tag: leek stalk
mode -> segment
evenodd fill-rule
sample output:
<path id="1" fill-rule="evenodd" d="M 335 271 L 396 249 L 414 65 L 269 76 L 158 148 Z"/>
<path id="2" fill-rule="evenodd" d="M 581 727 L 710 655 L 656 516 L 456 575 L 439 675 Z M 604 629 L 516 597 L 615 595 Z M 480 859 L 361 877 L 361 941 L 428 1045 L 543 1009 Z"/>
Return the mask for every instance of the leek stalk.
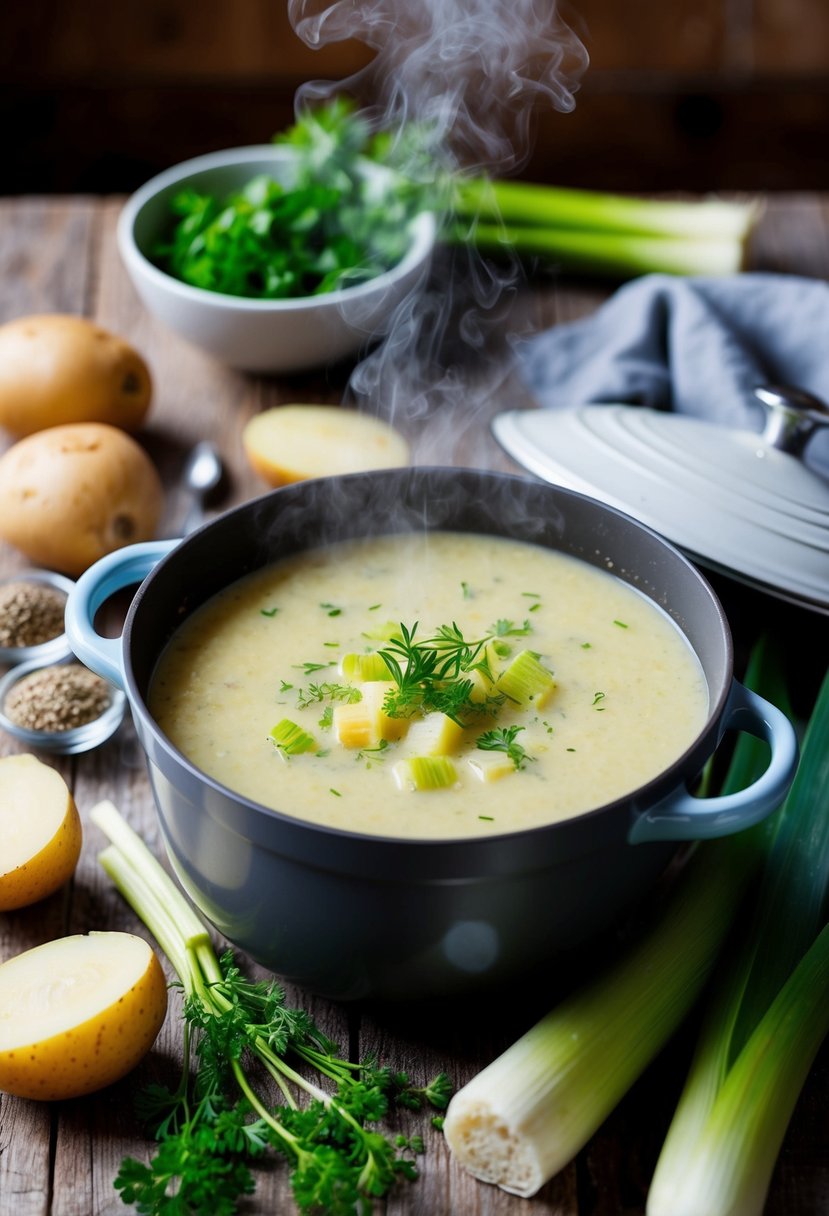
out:
<path id="1" fill-rule="evenodd" d="M 576 1155 L 675 1030 L 699 994 L 713 966 L 753 866 L 754 850 L 736 838 L 699 847 L 653 930 L 607 974 L 563 1002 L 467 1084 L 450 1101 L 444 1127 L 446 1138 L 460 1165 L 479 1178 L 518 1195 L 530 1196 Z"/>
<path id="2" fill-rule="evenodd" d="M 760 211 L 757 203 L 707 199 L 696 202 L 655 200 L 508 180 L 462 179 L 455 184 L 453 201 L 455 217 L 445 235 L 449 241 L 470 243 L 485 251 L 536 255 L 572 269 L 625 276 L 648 272 L 712 275 L 730 274 L 741 270 L 747 261 L 748 245 Z"/>
<path id="3" fill-rule="evenodd" d="M 477 1177 L 525 1197 L 533 1194 L 578 1152 L 679 1025 L 712 970 L 749 880 L 756 874 L 772 834 L 766 821 L 736 836 L 699 847 L 651 932 L 609 971 L 555 1009 L 455 1095 L 447 1111 L 444 1133 L 460 1164 Z M 722 790 L 727 793 L 753 780 L 766 764 L 761 748 L 752 737 L 740 734 Z M 745 683 L 783 703 L 777 659 L 764 642 L 755 648 Z"/>
<path id="4" fill-rule="evenodd" d="M 655 273 L 716 276 L 739 272 L 745 265 L 746 249 L 742 242 L 729 238 L 688 239 L 619 231 L 605 231 L 548 226 L 544 227 L 473 223 L 467 229 L 455 224 L 448 229 L 448 237 L 454 243 L 470 243 L 483 252 L 503 253 L 536 256 L 569 269 L 619 276 Z"/>
<path id="5" fill-rule="evenodd" d="M 829 672 L 825 678 L 809 723 L 795 780 L 776 823 L 751 924 L 726 959 L 713 991 L 690 1072 L 659 1159 L 648 1199 L 648 1216 L 725 1216 L 757 1216 L 762 1210 L 770 1177 L 791 1113 L 819 1043 L 829 1029 L 829 979 L 827 973 L 826 905 L 829 871 Z"/>

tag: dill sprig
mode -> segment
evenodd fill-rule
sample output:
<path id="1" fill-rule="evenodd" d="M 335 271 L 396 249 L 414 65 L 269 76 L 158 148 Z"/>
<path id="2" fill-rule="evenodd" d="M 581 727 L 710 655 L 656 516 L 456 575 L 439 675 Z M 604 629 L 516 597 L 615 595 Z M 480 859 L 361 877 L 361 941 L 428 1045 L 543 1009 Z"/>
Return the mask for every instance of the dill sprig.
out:
<path id="1" fill-rule="evenodd" d="M 489 634 L 474 641 L 467 640 L 456 623 L 440 626 L 433 636 L 420 641 L 416 637 L 419 622 L 415 622 L 411 628 L 400 622 L 400 636 L 393 638 L 378 652 L 388 669 L 395 686 L 386 696 L 383 709 L 389 717 L 410 717 L 417 713 L 441 712 L 464 726 L 468 717 L 491 712 L 504 700 L 499 694 L 479 701 L 472 701 L 473 683 L 468 674 L 477 668 L 492 678 L 484 650 L 493 635 Z"/>

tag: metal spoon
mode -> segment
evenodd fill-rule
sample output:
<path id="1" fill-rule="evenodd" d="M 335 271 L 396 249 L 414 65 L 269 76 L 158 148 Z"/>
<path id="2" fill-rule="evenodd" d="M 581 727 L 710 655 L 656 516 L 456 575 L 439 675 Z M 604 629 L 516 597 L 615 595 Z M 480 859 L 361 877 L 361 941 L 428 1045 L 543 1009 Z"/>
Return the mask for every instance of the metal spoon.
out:
<path id="1" fill-rule="evenodd" d="M 204 507 L 211 494 L 219 487 L 225 477 L 225 469 L 217 448 L 210 441 L 199 441 L 189 453 L 183 472 L 183 485 L 191 499 L 180 530 L 181 534 L 185 535 L 194 530 L 204 522 L 205 516 Z"/>

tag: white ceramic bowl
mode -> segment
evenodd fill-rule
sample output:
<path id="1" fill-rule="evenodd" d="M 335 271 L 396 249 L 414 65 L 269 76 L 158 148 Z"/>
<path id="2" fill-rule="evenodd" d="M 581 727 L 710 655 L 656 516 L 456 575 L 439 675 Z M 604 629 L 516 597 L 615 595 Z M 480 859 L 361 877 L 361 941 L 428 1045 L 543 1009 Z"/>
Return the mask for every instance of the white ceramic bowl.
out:
<path id="1" fill-rule="evenodd" d="M 288 147 L 258 145 L 215 152 L 181 163 L 152 178 L 130 197 L 118 218 L 117 241 L 123 261 L 141 299 L 149 311 L 176 333 L 236 369 L 260 372 L 293 372 L 327 364 L 355 354 L 387 331 L 394 309 L 426 279 L 435 238 L 435 220 L 431 214 L 423 213 L 411 223 L 412 244 L 403 259 L 388 272 L 360 285 L 315 296 L 275 300 L 248 299 L 196 288 L 180 281 L 153 265 L 150 252 L 169 220 L 168 202 L 184 185 L 222 195 L 241 187 L 258 174 L 266 173 L 283 182 L 290 182 L 295 153 Z"/>

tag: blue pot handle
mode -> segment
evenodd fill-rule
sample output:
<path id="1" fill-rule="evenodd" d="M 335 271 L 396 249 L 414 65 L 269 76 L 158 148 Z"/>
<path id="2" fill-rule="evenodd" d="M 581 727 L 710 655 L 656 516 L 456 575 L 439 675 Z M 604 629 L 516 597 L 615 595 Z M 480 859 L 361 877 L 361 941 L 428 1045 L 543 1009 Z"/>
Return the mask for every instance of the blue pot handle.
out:
<path id="1" fill-rule="evenodd" d="M 119 687 L 124 688 L 124 676 L 121 638 L 104 638 L 95 631 L 94 620 L 99 609 L 111 595 L 125 587 L 141 583 L 159 561 L 181 542 L 177 539 L 140 543 L 116 550 L 95 563 L 81 575 L 68 597 L 65 616 L 66 634 L 72 650 L 84 664 Z"/>
<path id="2" fill-rule="evenodd" d="M 737 793 L 707 798 L 693 797 L 684 787 L 676 790 L 639 815 L 629 831 L 628 842 L 701 840 L 731 834 L 758 823 L 782 804 L 794 776 L 798 758 L 797 736 L 790 720 L 774 705 L 734 680 L 722 720 L 722 730 L 733 729 L 745 731 L 767 742 L 772 752 L 768 766 L 756 781 Z"/>

